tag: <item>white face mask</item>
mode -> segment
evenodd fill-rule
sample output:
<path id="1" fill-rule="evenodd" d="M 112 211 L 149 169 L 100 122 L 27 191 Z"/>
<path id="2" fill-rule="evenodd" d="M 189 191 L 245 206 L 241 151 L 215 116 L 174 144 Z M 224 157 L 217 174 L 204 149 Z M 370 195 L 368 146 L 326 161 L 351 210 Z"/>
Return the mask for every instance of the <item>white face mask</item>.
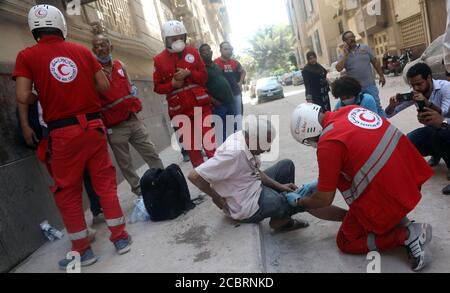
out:
<path id="1" fill-rule="evenodd" d="M 186 45 L 184 41 L 182 40 L 178 40 L 174 42 L 173 42 L 171 46 L 172 51 L 176 53 L 180 53 L 185 49 Z"/>

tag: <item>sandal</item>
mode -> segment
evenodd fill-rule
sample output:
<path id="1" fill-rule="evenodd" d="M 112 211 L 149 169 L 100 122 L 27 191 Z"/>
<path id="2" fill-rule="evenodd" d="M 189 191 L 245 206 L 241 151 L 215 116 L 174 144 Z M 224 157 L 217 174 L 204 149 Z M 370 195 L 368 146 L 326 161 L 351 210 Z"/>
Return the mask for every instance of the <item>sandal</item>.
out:
<path id="1" fill-rule="evenodd" d="M 295 219 L 291 219 L 288 224 L 277 230 L 275 231 L 280 232 L 290 232 L 295 230 L 302 229 L 309 227 L 309 223 L 306 221 L 299 220 Z"/>

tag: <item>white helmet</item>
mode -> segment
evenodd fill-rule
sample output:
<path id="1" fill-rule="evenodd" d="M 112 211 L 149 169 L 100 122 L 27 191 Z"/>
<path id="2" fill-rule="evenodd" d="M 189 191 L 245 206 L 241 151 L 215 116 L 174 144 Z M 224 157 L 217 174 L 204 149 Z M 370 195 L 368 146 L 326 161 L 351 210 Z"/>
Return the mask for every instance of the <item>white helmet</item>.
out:
<path id="1" fill-rule="evenodd" d="M 301 104 L 294 110 L 292 115 L 291 128 L 291 133 L 294 138 L 299 142 L 303 144 L 307 144 L 306 141 L 307 139 L 317 137 L 322 133 L 323 129 L 319 121 L 319 115 L 321 112 L 321 107 L 317 105 L 309 103 Z"/>
<path id="2" fill-rule="evenodd" d="M 62 33 L 64 40 L 67 36 L 67 27 L 66 22 L 64 16 L 61 11 L 57 8 L 53 6 L 45 4 L 37 5 L 32 7 L 29 12 L 28 16 L 28 20 L 29 28 L 32 33 L 35 29 L 44 28 L 54 28 L 59 29 Z"/>
<path id="3" fill-rule="evenodd" d="M 182 35 L 187 33 L 186 29 L 182 22 L 174 20 L 170 20 L 163 24 L 162 29 L 162 38 L 164 43 L 166 43 L 166 38 L 168 37 Z"/>

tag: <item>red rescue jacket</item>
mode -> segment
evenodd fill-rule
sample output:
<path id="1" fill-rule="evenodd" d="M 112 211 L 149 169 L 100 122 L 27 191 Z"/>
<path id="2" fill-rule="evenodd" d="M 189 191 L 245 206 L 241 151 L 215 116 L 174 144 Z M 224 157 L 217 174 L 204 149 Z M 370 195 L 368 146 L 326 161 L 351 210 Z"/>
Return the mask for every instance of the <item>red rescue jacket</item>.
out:
<path id="1" fill-rule="evenodd" d="M 140 99 L 131 95 L 131 85 L 129 81 L 127 73 L 121 62 L 118 60 L 114 60 L 111 75 L 109 90 L 100 94 L 100 98 L 102 106 L 101 112 L 103 121 L 106 127 L 110 128 L 111 127 L 119 124 L 129 119 L 131 113 L 139 113 L 142 109 L 142 105 Z"/>
<path id="2" fill-rule="evenodd" d="M 196 49 L 192 47 L 186 47 L 182 53 L 171 53 L 166 49 L 154 58 L 155 71 L 154 74 L 154 92 L 161 94 L 166 94 L 169 109 L 169 116 L 172 117 L 182 114 L 190 117 L 194 116 L 194 107 L 207 107 L 211 108 L 212 104 L 212 100 L 206 90 L 205 85 L 208 78 L 207 72 L 204 63 Z M 178 89 L 173 88 L 172 80 L 178 68 L 190 70 L 192 75 L 185 79 L 183 88 Z"/>

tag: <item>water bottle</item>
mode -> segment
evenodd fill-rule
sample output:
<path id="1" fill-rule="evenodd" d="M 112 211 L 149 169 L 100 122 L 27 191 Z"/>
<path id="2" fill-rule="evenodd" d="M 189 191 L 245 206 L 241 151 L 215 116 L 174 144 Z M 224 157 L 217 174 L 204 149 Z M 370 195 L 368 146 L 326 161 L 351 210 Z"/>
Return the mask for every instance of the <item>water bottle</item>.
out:
<path id="1" fill-rule="evenodd" d="M 52 227 L 48 222 L 49 221 L 45 221 L 41 223 L 40 226 L 45 236 L 52 242 L 57 239 L 62 239 L 62 238 L 64 234 L 60 231 Z"/>

